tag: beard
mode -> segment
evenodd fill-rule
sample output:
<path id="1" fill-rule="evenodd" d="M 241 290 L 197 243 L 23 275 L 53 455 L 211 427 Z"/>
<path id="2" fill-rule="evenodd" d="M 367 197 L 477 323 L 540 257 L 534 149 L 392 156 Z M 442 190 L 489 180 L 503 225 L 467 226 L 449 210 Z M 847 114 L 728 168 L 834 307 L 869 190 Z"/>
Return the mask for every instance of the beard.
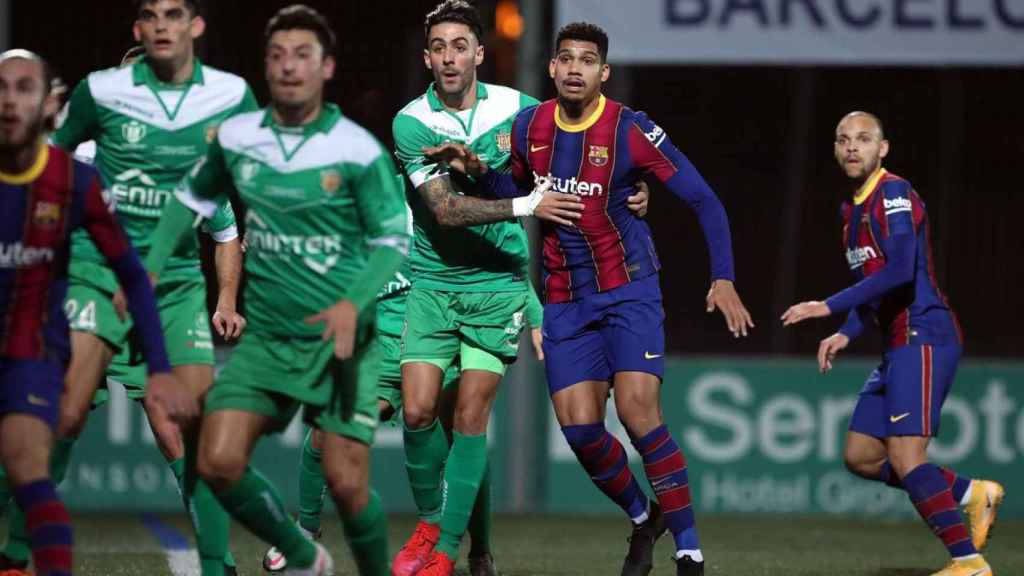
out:
<path id="1" fill-rule="evenodd" d="M 7 154 L 17 153 L 33 145 L 39 140 L 43 133 L 44 124 L 46 119 L 43 111 L 43 107 L 41 104 L 39 109 L 34 112 L 23 134 L 23 138 L 7 140 L 0 138 L 0 152 Z"/>

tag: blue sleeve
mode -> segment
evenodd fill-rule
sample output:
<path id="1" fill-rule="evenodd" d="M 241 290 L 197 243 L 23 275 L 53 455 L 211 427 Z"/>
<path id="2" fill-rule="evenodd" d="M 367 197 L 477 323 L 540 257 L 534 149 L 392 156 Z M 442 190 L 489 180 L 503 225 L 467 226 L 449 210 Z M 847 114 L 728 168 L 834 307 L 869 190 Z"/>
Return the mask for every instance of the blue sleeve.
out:
<path id="1" fill-rule="evenodd" d="M 525 190 L 519 187 L 514 177 L 508 173 L 503 173 L 496 170 L 488 170 L 479 180 L 479 186 L 490 195 L 500 199 L 520 197 L 529 194 L 530 190 Z"/>
<path id="2" fill-rule="evenodd" d="M 884 185 L 882 225 L 883 235 L 879 243 L 886 257 L 886 263 L 881 269 L 852 286 L 827 299 L 826 303 L 833 314 L 838 314 L 875 301 L 894 289 L 913 281 L 917 242 L 916 237 L 912 193 L 907 182 L 899 181 Z"/>
<path id="3" fill-rule="evenodd" d="M 629 143 L 631 159 L 638 168 L 645 172 L 653 174 L 667 186 L 669 190 L 693 209 L 703 230 L 710 254 L 712 279 L 735 280 L 734 264 L 731 243 L 731 234 L 727 214 L 720 200 L 687 157 L 674 146 L 665 132 L 641 111 L 633 114 L 633 122 L 629 129 Z"/>
<path id="4" fill-rule="evenodd" d="M 838 332 L 848 337 L 851 341 L 857 338 L 863 331 L 864 325 L 860 313 L 859 308 L 852 308 L 849 312 L 846 320 L 840 328 Z"/>
<path id="5" fill-rule="evenodd" d="M 149 374 L 171 371 L 165 347 L 161 323 L 154 294 L 147 274 L 134 250 L 127 251 L 110 263 L 125 294 L 134 324 L 142 341 Z"/>

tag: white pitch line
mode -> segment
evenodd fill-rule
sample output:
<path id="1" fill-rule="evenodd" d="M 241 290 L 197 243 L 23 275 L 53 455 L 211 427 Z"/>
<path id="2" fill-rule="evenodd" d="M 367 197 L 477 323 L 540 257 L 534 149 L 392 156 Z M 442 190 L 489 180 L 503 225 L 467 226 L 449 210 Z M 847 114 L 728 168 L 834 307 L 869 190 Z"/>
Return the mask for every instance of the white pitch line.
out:
<path id="1" fill-rule="evenodd" d="M 174 576 L 200 576 L 200 571 L 199 558 L 196 550 L 191 548 L 186 550 L 164 550 L 169 568 Z"/>

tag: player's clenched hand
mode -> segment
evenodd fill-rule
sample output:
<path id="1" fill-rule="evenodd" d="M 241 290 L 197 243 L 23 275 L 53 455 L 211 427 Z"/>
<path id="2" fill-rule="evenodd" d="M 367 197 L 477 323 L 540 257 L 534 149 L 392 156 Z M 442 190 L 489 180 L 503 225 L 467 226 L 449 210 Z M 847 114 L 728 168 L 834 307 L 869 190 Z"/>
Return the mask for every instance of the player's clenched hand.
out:
<path id="1" fill-rule="evenodd" d="M 646 216 L 648 209 L 648 205 L 650 193 L 647 185 L 643 180 L 638 180 L 635 185 L 636 191 L 634 195 L 627 197 L 627 206 L 637 217 L 642 218 Z"/>
<path id="2" fill-rule="evenodd" d="M 826 373 L 832 369 L 832 364 L 837 353 L 845 348 L 849 343 L 849 337 L 841 333 L 835 333 L 820 342 L 818 353 L 818 358 L 819 368 L 822 373 Z"/>
<path id="3" fill-rule="evenodd" d="M 541 328 L 531 328 L 531 338 L 537 359 L 544 362 L 543 341 L 543 336 Z"/>
<path id="4" fill-rule="evenodd" d="M 476 178 L 487 172 L 487 165 L 480 160 L 479 156 L 462 143 L 448 142 L 439 146 L 422 148 L 423 153 L 428 159 L 445 162 L 453 169 Z"/>
<path id="5" fill-rule="evenodd" d="M 720 310 L 725 318 L 729 330 L 733 333 L 734 337 L 747 336 L 748 330 L 754 327 L 751 316 L 738 296 L 732 281 L 720 279 L 713 282 L 706 298 L 708 313 L 714 312 L 716 308 Z"/>
<path id="6" fill-rule="evenodd" d="M 820 318 L 829 316 L 831 312 L 826 303 L 819 301 L 807 301 L 792 306 L 781 316 L 784 326 L 792 325 L 807 319 Z"/>
<path id="7" fill-rule="evenodd" d="M 357 326 L 358 312 L 354 304 L 348 300 L 343 300 L 317 314 L 306 318 L 305 322 L 309 324 L 325 323 L 322 339 L 326 341 L 333 338 L 334 342 L 334 352 L 337 359 L 348 360 L 353 354 Z"/>
<path id="8" fill-rule="evenodd" d="M 162 407 L 169 417 L 173 420 L 180 423 L 186 422 L 195 418 L 199 415 L 199 407 L 197 399 L 189 388 L 182 383 L 171 373 L 157 373 L 147 376 L 146 403 L 155 403 Z"/>
<path id="9" fill-rule="evenodd" d="M 227 340 L 231 340 L 240 337 L 247 324 L 247 320 L 235 310 L 224 307 L 218 307 L 212 318 L 212 323 L 218 334 Z"/>

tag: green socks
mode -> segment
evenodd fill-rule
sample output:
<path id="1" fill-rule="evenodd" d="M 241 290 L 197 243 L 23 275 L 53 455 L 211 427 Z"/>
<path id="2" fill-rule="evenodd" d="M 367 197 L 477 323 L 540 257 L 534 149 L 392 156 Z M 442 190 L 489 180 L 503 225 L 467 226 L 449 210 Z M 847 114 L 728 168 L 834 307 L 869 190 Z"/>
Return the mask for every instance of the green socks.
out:
<path id="1" fill-rule="evenodd" d="M 239 483 L 219 495 L 219 501 L 230 514 L 254 534 L 278 548 L 286 557 L 290 566 L 302 568 L 311 566 L 316 558 L 316 549 L 312 542 L 307 539 L 286 513 L 279 495 L 273 486 L 256 470 L 249 466 Z"/>
<path id="2" fill-rule="evenodd" d="M 12 500 L 7 507 L 8 519 L 8 539 L 4 547 L 0 552 L 9 559 L 18 562 L 27 562 L 31 556 L 31 552 L 24 513 Z M 60 439 L 55 442 L 51 455 L 50 467 L 52 480 L 56 486 L 64 480 L 70 460 L 71 450 L 76 439 Z M 5 502 L 10 501 L 10 491 L 6 481 L 6 474 L 3 472 L 3 492 L 0 496 L 4 498 Z"/>
<path id="3" fill-rule="evenodd" d="M 323 509 L 326 492 L 326 483 L 321 464 L 321 451 L 312 447 L 312 428 L 307 433 L 302 449 L 300 458 L 299 481 L 299 524 L 306 530 L 314 534 L 319 532 L 321 525 L 321 514 Z"/>
<path id="4" fill-rule="evenodd" d="M 445 553 L 450 559 L 456 559 L 460 541 L 466 530 L 471 512 L 477 499 L 478 492 L 487 467 L 488 458 L 486 434 L 466 436 L 454 431 L 451 450 L 444 473 L 446 492 L 440 526 L 440 539 L 436 550 Z"/>
<path id="5" fill-rule="evenodd" d="M 389 576 L 388 532 L 386 517 L 378 494 L 371 489 L 367 506 L 359 514 L 349 518 L 342 516 L 343 525 L 346 538 L 361 576 Z"/>
<path id="6" fill-rule="evenodd" d="M 440 521 L 442 502 L 441 481 L 442 473 L 449 450 L 447 438 L 439 421 L 435 419 L 430 426 L 415 431 L 403 426 L 403 433 L 407 472 L 414 500 L 421 520 L 435 524 Z"/>
<path id="7" fill-rule="evenodd" d="M 222 576 L 225 566 L 235 567 L 234 557 L 229 553 L 230 527 L 230 518 L 208 486 L 198 476 L 196 469 L 197 447 L 197 438 L 186 437 L 185 449 L 186 453 L 185 458 L 168 463 L 178 481 L 185 507 L 189 515 L 195 534 L 197 551 L 199 555 L 202 576 Z"/>
<path id="8" fill-rule="evenodd" d="M 490 553 L 491 527 L 491 469 L 488 461 L 477 495 L 476 500 L 469 521 L 468 530 L 471 540 L 470 557 L 477 557 Z"/>

